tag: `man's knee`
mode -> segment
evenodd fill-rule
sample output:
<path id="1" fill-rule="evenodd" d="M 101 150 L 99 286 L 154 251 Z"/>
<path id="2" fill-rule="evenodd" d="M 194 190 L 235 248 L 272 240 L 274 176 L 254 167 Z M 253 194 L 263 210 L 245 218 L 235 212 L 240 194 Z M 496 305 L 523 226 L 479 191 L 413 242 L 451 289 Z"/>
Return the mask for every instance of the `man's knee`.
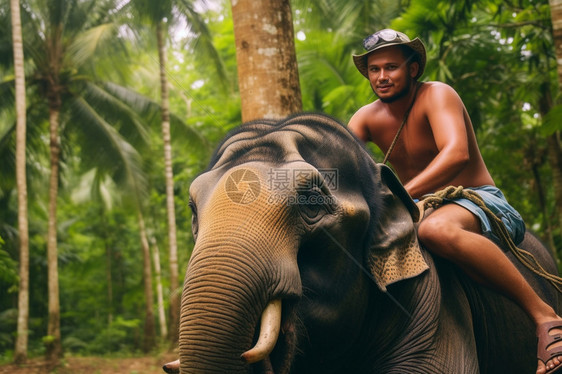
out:
<path id="1" fill-rule="evenodd" d="M 455 241 L 458 239 L 459 231 L 462 229 L 456 225 L 445 217 L 435 217 L 429 216 L 421 222 L 418 228 L 418 237 L 420 241 L 430 252 L 447 257 L 447 253 L 450 249 L 452 252 Z"/>

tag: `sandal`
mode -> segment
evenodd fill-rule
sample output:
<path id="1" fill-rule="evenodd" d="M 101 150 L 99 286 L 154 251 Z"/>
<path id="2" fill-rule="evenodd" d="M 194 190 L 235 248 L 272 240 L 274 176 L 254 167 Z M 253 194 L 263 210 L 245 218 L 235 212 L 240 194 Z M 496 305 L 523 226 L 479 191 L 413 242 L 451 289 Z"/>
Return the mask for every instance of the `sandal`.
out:
<path id="1" fill-rule="evenodd" d="M 548 322 L 539 325 L 537 329 L 538 345 L 538 351 L 537 356 L 540 361 L 542 361 L 545 366 L 548 361 L 558 356 L 562 356 L 562 345 L 555 348 L 549 349 L 554 343 L 562 342 L 562 333 L 551 335 L 550 331 L 554 329 L 558 329 L 562 330 L 562 321 L 558 320 L 554 321 Z M 547 370 L 546 374 L 553 374 L 562 370 L 562 364 L 553 369 Z"/>

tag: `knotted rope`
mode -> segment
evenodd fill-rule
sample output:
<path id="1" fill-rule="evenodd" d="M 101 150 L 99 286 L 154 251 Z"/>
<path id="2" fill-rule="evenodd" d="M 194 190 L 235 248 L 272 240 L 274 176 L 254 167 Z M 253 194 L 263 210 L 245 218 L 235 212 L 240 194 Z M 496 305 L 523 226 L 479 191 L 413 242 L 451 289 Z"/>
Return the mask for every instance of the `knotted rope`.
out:
<path id="1" fill-rule="evenodd" d="M 562 294 L 562 278 L 549 273 L 542 267 L 531 253 L 516 246 L 502 220 L 487 207 L 478 193 L 469 189 L 465 189 L 461 186 L 451 186 L 432 194 L 424 196 L 421 202 L 423 209 L 433 208 L 437 208 L 444 204 L 444 199 L 449 199 L 453 200 L 461 198 L 467 199 L 479 206 L 485 213 L 491 223 L 493 233 L 498 236 L 501 240 L 521 263 L 535 274 L 547 280 Z"/>

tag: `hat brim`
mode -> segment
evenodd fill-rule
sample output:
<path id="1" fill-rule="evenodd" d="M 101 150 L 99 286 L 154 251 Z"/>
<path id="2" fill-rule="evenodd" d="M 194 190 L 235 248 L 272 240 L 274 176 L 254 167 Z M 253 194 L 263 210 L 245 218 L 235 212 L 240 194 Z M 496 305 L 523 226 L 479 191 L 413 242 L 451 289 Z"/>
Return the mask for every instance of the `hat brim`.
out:
<path id="1" fill-rule="evenodd" d="M 418 79 L 423 73 L 425 69 L 426 61 L 426 52 L 425 47 L 423 43 L 419 38 L 415 38 L 415 39 L 409 42 L 405 43 L 392 43 L 384 44 L 378 47 L 359 55 L 353 55 L 353 60 L 356 67 L 362 75 L 368 79 L 368 68 L 367 59 L 368 55 L 378 50 L 388 47 L 398 45 L 403 45 L 407 46 L 416 52 L 420 56 L 419 63 L 419 67 L 418 74 L 413 78 Z"/>

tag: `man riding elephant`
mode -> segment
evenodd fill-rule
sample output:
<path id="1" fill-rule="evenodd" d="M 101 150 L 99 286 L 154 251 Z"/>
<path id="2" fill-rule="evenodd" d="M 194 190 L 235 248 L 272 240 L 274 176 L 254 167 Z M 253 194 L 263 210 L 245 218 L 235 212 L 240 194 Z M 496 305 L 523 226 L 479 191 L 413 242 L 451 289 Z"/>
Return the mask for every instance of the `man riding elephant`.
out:
<path id="1" fill-rule="evenodd" d="M 182 296 L 179 350 L 180 360 L 165 365 L 165 370 L 193 374 L 320 374 L 441 373 L 445 374 L 528 373 L 536 368 L 533 321 L 511 300 L 471 280 L 452 262 L 431 255 L 418 244 L 415 222 L 419 221 L 419 210 L 389 166 L 376 163 L 348 129 L 337 121 L 321 114 L 303 113 L 280 120 L 260 120 L 242 125 L 230 133 L 218 147 L 208 167 L 190 186 L 190 203 L 195 244 L 188 266 Z M 540 296 L 560 311 L 560 299 L 553 286 L 507 254 Z M 533 255 L 545 270 L 554 275 L 556 267 L 548 251 L 528 232 L 519 246 Z"/>
<path id="2" fill-rule="evenodd" d="M 521 216 L 507 202 L 490 175 L 480 153 L 470 118 L 459 95 L 449 85 L 439 82 L 418 82 L 426 63 L 425 47 L 419 38 L 411 40 L 401 32 L 385 29 L 371 35 L 364 40 L 365 53 L 353 56 L 356 67 L 369 81 L 379 99 L 357 110 L 347 127 L 364 142 L 371 141 L 387 154 L 389 160 L 408 193 L 416 200 L 449 186 L 464 186 L 478 193 L 488 207 L 503 221 L 515 244 L 523 240 L 525 229 Z M 554 343 L 562 337 L 562 320 L 551 307 L 540 298 L 498 246 L 499 240 L 491 230 L 491 223 L 481 207 L 466 198 L 448 200 L 446 204 L 428 213 L 419 225 L 418 236 L 421 243 L 434 254 L 449 260 L 461 268 L 474 280 L 501 293 L 519 305 L 535 323 L 538 340 L 538 363 L 537 374 L 552 373 L 562 368 L 562 345 Z"/>

